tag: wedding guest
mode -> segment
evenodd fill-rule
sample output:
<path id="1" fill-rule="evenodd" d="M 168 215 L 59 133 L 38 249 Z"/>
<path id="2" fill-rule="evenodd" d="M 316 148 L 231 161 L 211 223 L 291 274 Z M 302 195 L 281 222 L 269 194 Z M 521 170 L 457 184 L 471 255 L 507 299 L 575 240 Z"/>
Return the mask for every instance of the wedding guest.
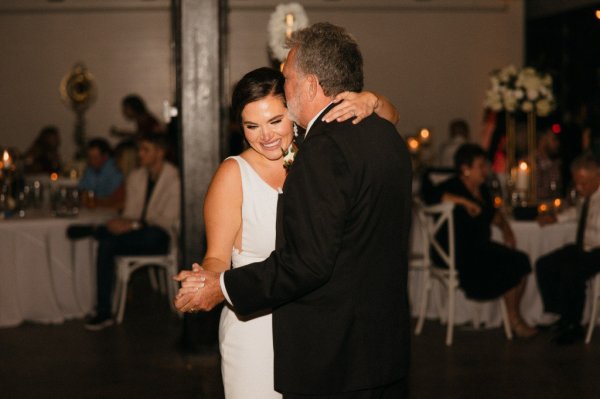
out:
<path id="1" fill-rule="evenodd" d="M 56 173 L 61 171 L 61 160 L 59 152 L 59 148 L 61 143 L 60 137 L 60 133 L 57 127 L 53 126 L 47 126 L 42 128 L 37 137 L 29 149 L 23 155 L 24 160 L 25 172 L 30 174 L 49 173 Z"/>
<path id="2" fill-rule="evenodd" d="M 85 328 L 89 330 L 99 330 L 114 324 L 111 312 L 112 306 L 112 290 L 115 278 L 115 257 L 119 255 L 142 255 L 163 254 L 168 252 L 171 233 L 179 221 L 180 213 L 180 182 L 178 170 L 165 160 L 167 145 L 165 135 L 149 133 L 140 137 L 139 154 L 141 167 L 131 172 L 127 180 L 124 212 L 121 217 L 108 221 L 105 225 L 95 229 L 94 234 L 98 241 L 97 268 L 97 293 L 96 314 L 85 322 Z"/>
<path id="3" fill-rule="evenodd" d="M 542 201 L 560 197 L 562 192 L 561 164 L 560 157 L 560 142 L 558 134 L 554 133 L 550 125 L 548 127 L 538 132 L 538 136 L 536 152 L 536 193 L 538 200 Z"/>
<path id="4" fill-rule="evenodd" d="M 124 138 L 135 138 L 147 133 L 158 133 L 163 134 L 165 133 L 165 129 L 158 120 L 148 109 L 143 99 L 139 95 L 131 94 L 123 98 L 122 103 L 122 111 L 123 115 L 127 120 L 135 123 L 136 127 L 135 131 L 133 131 L 111 127 L 111 134 Z"/>
<path id="5" fill-rule="evenodd" d="M 455 255 L 456 265 L 459 275 L 460 286 L 468 298 L 475 300 L 489 300 L 504 296 L 511 327 L 517 337 L 527 338 L 535 335 L 537 331 L 525 323 L 519 309 L 526 283 L 527 276 L 531 271 L 528 255 L 515 249 L 516 243 L 512 229 L 499 210 L 494 208 L 493 199 L 485 183 L 488 172 L 485 150 L 475 144 L 465 144 L 460 147 L 455 156 L 455 165 L 458 175 L 445 181 L 432 190 L 425 193 L 425 202 L 431 204 L 449 200 L 457 205 L 454 209 Z M 505 246 L 491 240 L 491 224 L 498 226 L 502 230 Z M 447 235 L 439 239 L 447 246 Z"/>
<path id="6" fill-rule="evenodd" d="M 117 167 L 112 155 L 111 147 L 107 140 L 100 138 L 96 138 L 89 141 L 86 150 L 87 166 L 81 179 L 77 187 L 85 193 L 93 192 L 93 199 L 88 196 L 84 195 L 84 204 L 90 206 L 96 206 L 113 207 L 119 209 L 123 203 L 125 194 L 123 182 L 123 175 Z"/>
<path id="7" fill-rule="evenodd" d="M 575 158 L 582 154 L 589 146 L 591 132 L 589 113 L 589 107 L 584 99 L 578 99 L 570 106 L 560 135 L 561 161 L 561 168 L 563 184 L 563 189 L 569 189 L 572 182 L 572 175 L 570 167 Z"/>
<path id="8" fill-rule="evenodd" d="M 546 312 L 553 313 L 560 315 L 559 321 L 553 326 L 557 333 L 553 341 L 560 345 L 565 345 L 574 343 L 582 339 L 584 334 L 581 324 L 585 298 L 586 280 L 593 276 L 600 271 L 600 163 L 592 154 L 586 153 L 575 159 L 571 166 L 573 180 L 577 191 L 582 198 L 579 208 L 571 208 L 556 216 L 548 216 L 541 220 L 542 224 L 578 220 L 577 230 L 574 244 L 570 244 L 539 258 L 536 264 L 536 277 Z"/>
<path id="9" fill-rule="evenodd" d="M 439 165 L 443 167 L 452 167 L 454 162 L 454 156 L 459 147 L 469 141 L 470 137 L 470 128 L 466 121 L 462 119 L 454 119 L 449 126 L 449 140 L 445 142 L 441 145 L 439 159 Z"/>

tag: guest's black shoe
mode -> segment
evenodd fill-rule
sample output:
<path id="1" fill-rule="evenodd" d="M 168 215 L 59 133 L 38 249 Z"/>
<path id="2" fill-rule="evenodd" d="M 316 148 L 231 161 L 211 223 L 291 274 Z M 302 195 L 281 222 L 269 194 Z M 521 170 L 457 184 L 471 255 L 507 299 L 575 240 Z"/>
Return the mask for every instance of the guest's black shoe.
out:
<path id="1" fill-rule="evenodd" d="M 97 315 L 86 320 L 84 327 L 88 330 L 93 331 L 98 331 L 113 325 L 115 320 L 110 316 Z"/>
<path id="2" fill-rule="evenodd" d="M 67 228 L 67 237 L 72 240 L 80 239 L 94 235 L 97 226 L 91 225 L 72 225 Z"/>
<path id="3" fill-rule="evenodd" d="M 561 330 L 559 332 L 553 339 L 552 341 L 558 345 L 561 346 L 571 345 L 583 340 L 584 336 L 584 331 L 582 326 L 577 324 L 569 324 Z"/>
<path id="4" fill-rule="evenodd" d="M 568 327 L 569 324 L 570 323 L 561 318 L 548 325 L 541 327 L 542 330 L 546 330 L 551 332 L 554 333 L 559 333 L 563 330 Z"/>

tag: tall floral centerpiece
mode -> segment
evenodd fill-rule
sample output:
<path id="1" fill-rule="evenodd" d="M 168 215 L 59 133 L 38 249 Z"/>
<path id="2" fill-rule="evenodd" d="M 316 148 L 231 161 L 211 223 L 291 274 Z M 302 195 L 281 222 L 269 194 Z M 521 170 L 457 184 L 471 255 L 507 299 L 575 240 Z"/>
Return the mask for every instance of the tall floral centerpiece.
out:
<path id="1" fill-rule="evenodd" d="M 531 202 L 535 201 L 536 195 L 535 173 L 536 117 L 546 117 L 555 109 L 556 103 L 552 89 L 552 79 L 550 75 L 541 73 L 531 67 L 518 69 L 513 65 L 509 65 L 501 69 L 494 71 L 490 76 L 490 87 L 486 94 L 484 104 L 485 108 L 497 112 L 505 112 L 506 123 L 507 182 L 520 195 Z M 517 166 L 516 153 L 516 114 L 527 114 L 527 161 L 521 160 Z"/>

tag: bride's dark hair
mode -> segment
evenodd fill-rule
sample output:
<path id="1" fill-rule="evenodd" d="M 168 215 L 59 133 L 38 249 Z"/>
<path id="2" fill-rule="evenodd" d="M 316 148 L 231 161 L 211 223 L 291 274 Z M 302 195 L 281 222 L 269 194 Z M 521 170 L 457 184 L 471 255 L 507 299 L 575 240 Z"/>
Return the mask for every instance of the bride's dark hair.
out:
<path id="1" fill-rule="evenodd" d="M 244 75 L 240 81 L 235 86 L 233 91 L 231 108 L 232 114 L 236 122 L 241 124 L 242 120 L 241 114 L 245 106 L 249 103 L 257 101 L 270 95 L 279 96 L 285 101 L 284 94 L 284 78 L 282 73 L 271 68 L 263 67 L 254 70 Z"/>

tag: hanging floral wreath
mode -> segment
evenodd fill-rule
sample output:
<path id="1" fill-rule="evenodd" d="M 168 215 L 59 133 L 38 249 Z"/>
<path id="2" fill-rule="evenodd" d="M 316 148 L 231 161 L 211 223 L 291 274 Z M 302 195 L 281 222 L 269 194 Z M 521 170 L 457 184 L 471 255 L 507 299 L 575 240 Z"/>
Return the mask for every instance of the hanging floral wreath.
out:
<path id="1" fill-rule="evenodd" d="M 283 62 L 286 58 L 289 50 L 285 46 L 286 36 L 292 32 L 307 27 L 309 23 L 308 18 L 302 6 L 297 3 L 290 3 L 286 4 L 279 4 L 271 15 L 268 26 L 269 38 L 269 47 L 274 58 Z"/>

